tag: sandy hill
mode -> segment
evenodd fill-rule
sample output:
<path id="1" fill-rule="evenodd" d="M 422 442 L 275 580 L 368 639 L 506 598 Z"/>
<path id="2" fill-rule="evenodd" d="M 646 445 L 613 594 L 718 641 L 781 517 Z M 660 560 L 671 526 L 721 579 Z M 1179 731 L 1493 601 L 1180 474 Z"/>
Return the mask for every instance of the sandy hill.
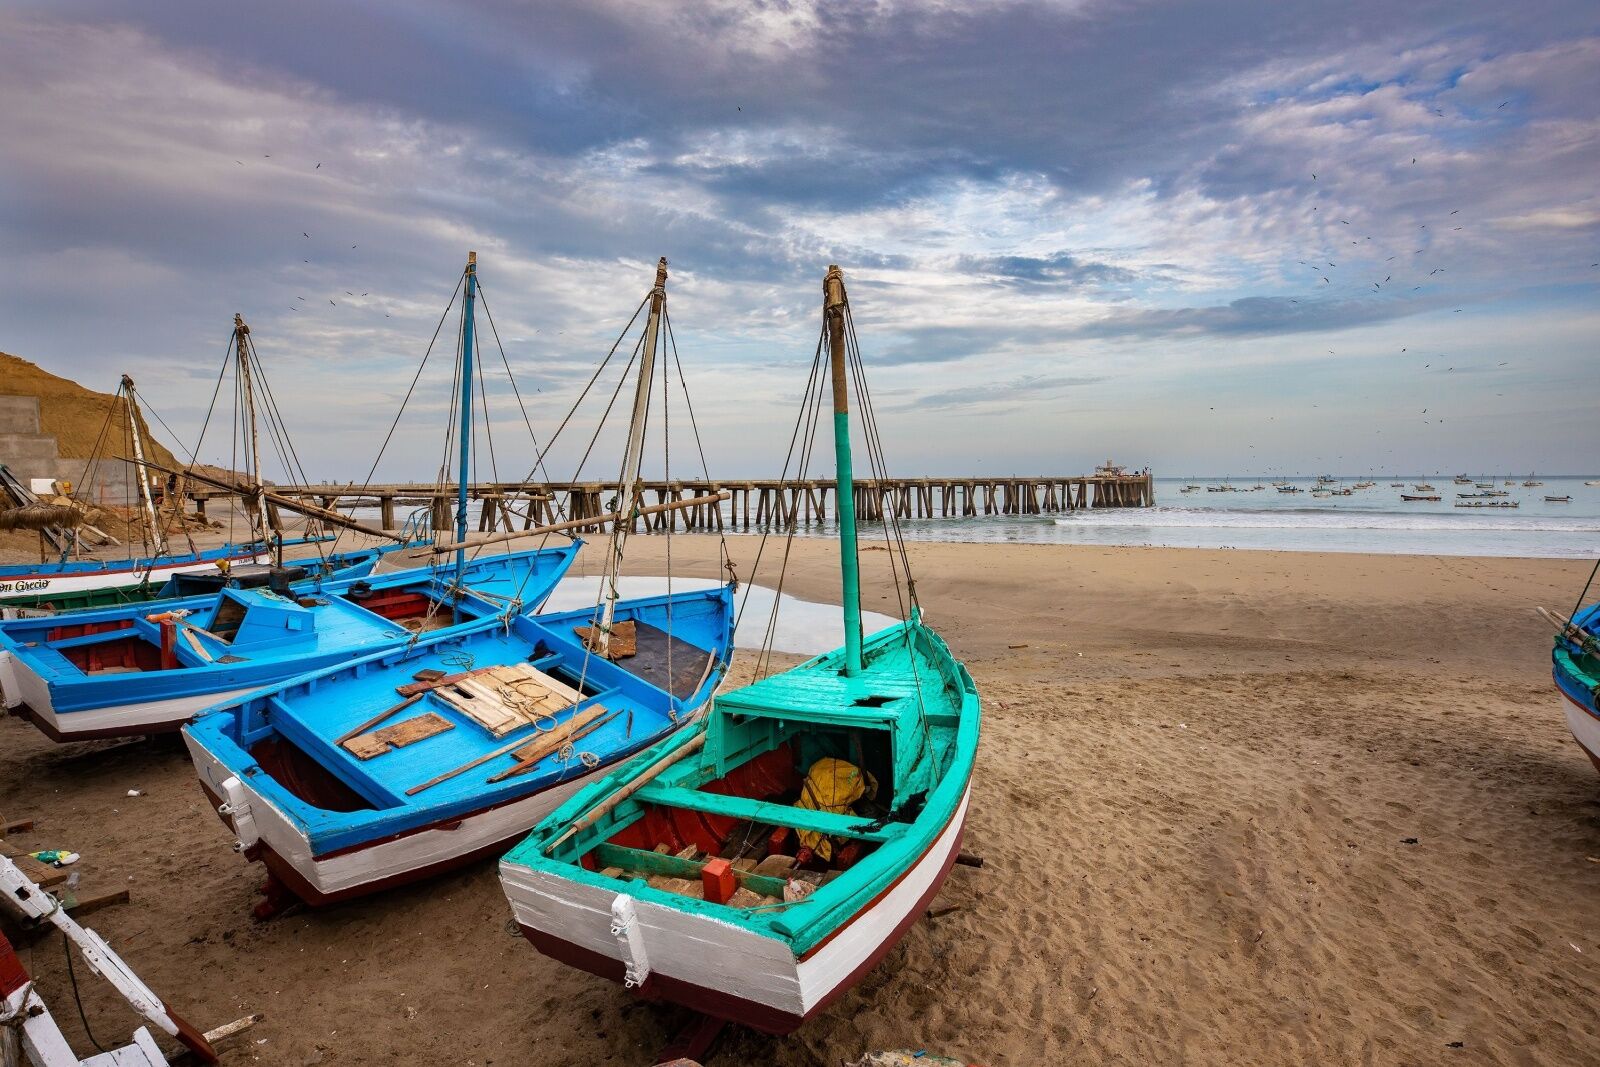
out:
<path id="1" fill-rule="evenodd" d="M 125 436 L 122 430 L 126 420 L 124 402 L 114 395 L 90 390 L 72 381 L 50 373 L 24 359 L 0 352 L 0 394 L 36 396 L 40 402 L 40 432 L 57 438 L 59 456 L 67 458 L 86 458 L 91 455 L 110 414 L 114 415 L 106 449 L 112 454 L 120 454 Z M 155 462 L 174 467 L 179 465 L 170 450 L 149 434 L 148 424 L 144 424 L 151 451 L 149 458 Z"/>

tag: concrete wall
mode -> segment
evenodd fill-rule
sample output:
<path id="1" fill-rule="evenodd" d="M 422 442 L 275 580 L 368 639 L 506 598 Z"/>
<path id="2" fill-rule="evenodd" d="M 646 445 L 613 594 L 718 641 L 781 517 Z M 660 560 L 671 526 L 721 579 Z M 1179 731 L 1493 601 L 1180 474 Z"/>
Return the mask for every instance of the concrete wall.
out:
<path id="1" fill-rule="evenodd" d="M 0 395 L 0 434 L 23 434 L 38 435 L 40 430 L 39 398 L 30 396 Z"/>
<path id="2" fill-rule="evenodd" d="M 58 452 L 56 437 L 40 434 L 39 398 L 28 396 L 4 395 L 0 397 L 0 461 L 26 484 L 29 479 L 56 477 Z"/>
<path id="3" fill-rule="evenodd" d="M 59 456 L 58 442 L 54 436 L 40 433 L 39 400 L 33 396 L 0 395 L 0 461 L 26 484 L 35 477 L 70 481 L 78 489 L 85 483 L 85 471 L 89 471 L 87 499 L 92 503 L 127 506 L 137 502 L 136 489 L 130 465 L 112 460 L 95 461 L 92 465 L 84 458 L 64 458 Z"/>

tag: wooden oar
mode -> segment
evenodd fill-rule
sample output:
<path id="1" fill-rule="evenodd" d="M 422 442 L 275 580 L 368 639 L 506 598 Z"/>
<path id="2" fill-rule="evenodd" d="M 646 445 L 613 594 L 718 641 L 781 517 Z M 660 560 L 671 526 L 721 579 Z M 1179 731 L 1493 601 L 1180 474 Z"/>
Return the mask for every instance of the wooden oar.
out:
<path id="1" fill-rule="evenodd" d="M 430 780 L 407 790 L 405 795 L 412 796 L 510 752 L 537 739 L 526 736 L 521 737 L 449 771 L 443 773 Z"/>
<path id="2" fill-rule="evenodd" d="M 671 766 L 703 747 L 706 739 L 706 731 L 701 731 L 687 743 L 657 761 L 633 780 L 576 820 L 558 837 L 545 846 L 543 851 L 547 854 L 577 833 L 593 825 L 604 815 Z"/>
<path id="3" fill-rule="evenodd" d="M 380 723 L 411 706 L 421 699 L 424 694 L 419 692 L 409 696 L 405 699 L 343 734 L 334 741 L 335 746 L 342 746 L 351 739 L 366 732 Z"/>
<path id="4" fill-rule="evenodd" d="M 532 743 L 545 745 L 536 755 L 522 759 L 512 767 L 496 774 L 487 779 L 487 784 L 494 784 L 512 777 L 526 773 L 534 768 L 552 753 L 558 751 L 567 744 L 576 742 L 598 730 L 617 718 L 623 712 L 617 711 L 597 721 L 593 721 L 568 735 L 557 738 L 553 735 L 537 739 Z"/>

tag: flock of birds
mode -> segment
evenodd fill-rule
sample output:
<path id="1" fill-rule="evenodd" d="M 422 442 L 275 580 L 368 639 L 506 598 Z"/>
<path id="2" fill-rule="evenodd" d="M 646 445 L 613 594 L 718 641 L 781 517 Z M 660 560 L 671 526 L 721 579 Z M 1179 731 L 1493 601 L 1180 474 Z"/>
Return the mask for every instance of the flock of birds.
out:
<path id="1" fill-rule="evenodd" d="M 299 301 L 299 305 L 289 306 L 288 311 L 298 313 L 308 301 L 308 297 L 296 295 L 295 299 Z M 358 294 L 351 290 L 344 290 L 344 295 L 353 299 L 357 298 Z M 315 240 L 308 231 L 302 230 L 301 237 L 306 240 Z M 317 161 L 312 168 L 313 172 L 319 170 L 325 165 L 322 161 Z M 327 299 L 330 306 L 339 306 L 337 301 L 331 297 Z M 311 259 L 303 256 L 302 264 L 311 265 Z M 365 298 L 371 296 L 370 292 L 361 292 L 358 297 Z M 241 160 L 235 159 L 235 164 L 242 167 L 247 165 Z M 351 250 L 359 249 L 359 243 L 349 245 Z M 272 159 L 271 154 L 263 153 L 263 159 Z M 386 311 L 383 317 L 388 318 L 393 317 Z"/>
<path id="2" fill-rule="evenodd" d="M 1397 251 L 1376 266 L 1376 257 L 1365 253 L 1375 240 L 1371 234 L 1347 234 L 1348 246 L 1355 246 L 1354 263 L 1346 260 L 1347 268 L 1338 265 L 1345 257 L 1338 255 L 1330 243 L 1326 244 L 1315 257 L 1296 261 L 1318 278 L 1315 285 L 1330 297 L 1337 293 L 1340 299 L 1369 298 L 1396 293 L 1399 286 L 1414 282 L 1404 292 L 1403 299 L 1443 282 L 1450 267 L 1431 258 L 1436 244 L 1433 235 L 1439 232 L 1456 233 L 1466 228 L 1459 219 L 1461 208 L 1453 208 L 1439 220 L 1417 223 L 1415 244 L 1420 245 L 1409 252 Z M 1435 369 L 1432 362 L 1446 359 L 1441 352 L 1419 366 L 1422 371 L 1453 373 L 1458 369 L 1453 363 Z M 1443 425 L 1445 418 L 1433 410 L 1434 404 L 1417 412 L 1423 424 Z M 1345 268 L 1365 275 L 1340 284 L 1335 281 Z M 1349 218 L 1339 218 L 1332 225 L 1356 228 Z M 1410 355 L 1410 344 L 1399 347 L 1399 354 Z M 1511 367 L 1510 361 L 1501 361 L 1493 369 Z M 1310 177 L 1313 183 L 1319 182 L 1319 173 L 1312 171 Z M 1310 212 L 1320 212 L 1322 204 L 1313 204 Z M 1466 310 L 1457 306 L 1450 313 L 1461 314 Z M 1511 101 L 1503 101 L 1496 109 L 1504 109 Z M 1415 166 L 1419 159 L 1411 157 L 1408 165 Z M 1300 305 L 1301 299 L 1290 298 L 1290 303 Z M 1337 355 L 1335 349 L 1327 348 L 1328 355 Z M 1377 269 L 1384 272 L 1381 278 L 1376 277 Z M 1442 109 L 1432 109 L 1435 114 L 1442 114 Z"/>

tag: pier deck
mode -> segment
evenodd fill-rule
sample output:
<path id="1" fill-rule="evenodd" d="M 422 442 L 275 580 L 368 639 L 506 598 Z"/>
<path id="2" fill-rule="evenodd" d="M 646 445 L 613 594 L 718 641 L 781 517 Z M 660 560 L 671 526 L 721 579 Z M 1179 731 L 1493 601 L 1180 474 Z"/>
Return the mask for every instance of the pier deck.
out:
<path id="1" fill-rule="evenodd" d="M 860 519 L 876 521 L 891 513 L 903 519 L 1061 513 L 1083 508 L 1144 507 L 1154 504 L 1153 477 L 1148 473 L 1108 475 L 953 478 L 858 479 L 855 483 L 855 505 Z M 794 521 L 801 525 L 825 524 L 832 513 L 836 491 L 833 479 L 779 480 L 673 480 L 643 481 L 645 503 L 667 503 L 726 492 L 731 495 L 719 505 L 707 504 L 635 518 L 635 528 L 649 532 L 665 530 L 668 524 L 691 531 L 759 528 Z M 478 529 L 482 532 L 519 529 L 609 513 L 618 488 L 614 480 L 567 482 L 499 482 L 469 484 L 469 496 L 480 503 Z M 381 526 L 391 531 L 426 514 L 435 530 L 452 526 L 455 485 L 414 484 L 273 486 L 278 493 L 346 511 L 353 507 L 379 509 Z M 229 495 L 221 491 L 191 485 L 186 492 L 203 514 L 208 500 Z"/>

